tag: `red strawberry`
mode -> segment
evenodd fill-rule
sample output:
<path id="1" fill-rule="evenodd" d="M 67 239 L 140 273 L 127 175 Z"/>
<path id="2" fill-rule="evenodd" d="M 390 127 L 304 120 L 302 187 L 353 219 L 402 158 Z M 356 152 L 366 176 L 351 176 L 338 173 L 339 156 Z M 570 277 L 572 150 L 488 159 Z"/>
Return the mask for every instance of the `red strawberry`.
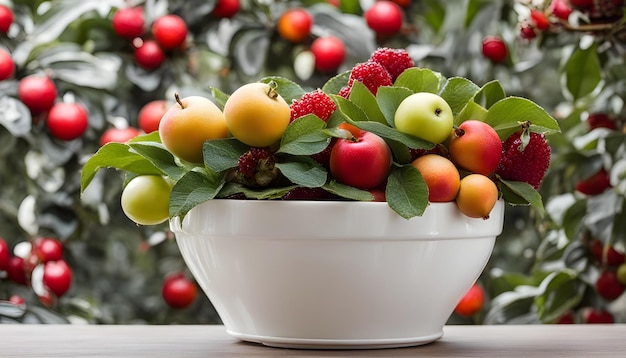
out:
<path id="1" fill-rule="evenodd" d="M 522 181 L 527 183 L 538 189 L 542 181 L 549 166 L 551 150 L 543 134 L 533 132 L 529 132 L 530 138 L 527 144 L 524 147 L 521 136 L 523 131 L 518 131 L 507 138 L 503 143 L 503 151 L 501 159 L 496 172 L 502 179 L 516 181 Z"/>
<path id="2" fill-rule="evenodd" d="M 308 114 L 313 114 L 326 122 L 337 108 L 337 107 L 333 100 L 325 93 L 320 88 L 314 91 L 305 93 L 300 99 L 296 100 L 290 105 L 291 111 L 291 121 Z"/>
<path id="3" fill-rule="evenodd" d="M 252 187 L 266 186 L 274 180 L 278 174 L 278 170 L 275 166 L 275 160 L 272 153 L 269 149 L 252 147 L 239 157 L 236 176 L 237 180 L 244 185 Z"/>
<path id="4" fill-rule="evenodd" d="M 376 95 L 378 88 L 382 86 L 390 86 L 393 84 L 389 72 L 379 63 L 371 61 L 356 64 L 351 70 L 348 83 L 348 87 L 351 87 L 355 80 L 361 82 L 375 95 Z"/>
<path id="5" fill-rule="evenodd" d="M 591 176 L 587 178 L 576 183 L 575 187 L 577 191 L 586 195 L 597 195 L 602 193 L 607 189 L 611 187 L 610 178 L 609 173 L 605 169 L 601 169 Z"/>
<path id="6" fill-rule="evenodd" d="M 404 49 L 379 48 L 371 55 L 370 61 L 380 63 L 390 74 L 392 81 L 395 81 L 398 76 L 405 70 L 415 66 L 414 62 L 407 51 Z"/>

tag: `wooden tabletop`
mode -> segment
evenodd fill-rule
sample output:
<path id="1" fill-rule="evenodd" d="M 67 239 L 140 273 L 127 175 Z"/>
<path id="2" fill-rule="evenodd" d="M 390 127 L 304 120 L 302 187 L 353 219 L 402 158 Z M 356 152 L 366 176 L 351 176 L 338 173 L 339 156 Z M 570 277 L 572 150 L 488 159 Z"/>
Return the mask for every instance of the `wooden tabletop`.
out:
<path id="1" fill-rule="evenodd" d="M 606 325 L 592 325 L 448 326 L 444 327 L 444 335 L 440 340 L 426 345 L 408 348 L 394 348 L 367 350 L 299 350 L 267 347 L 257 344 L 240 342 L 228 335 L 223 326 L 209 325 L 170 325 L 166 326 L 124 325 L 21 325 L 5 324 L 0 326 L 0 357 L 187 357 L 344 357 L 348 356 L 363 357 L 591 357 L 622 357 L 626 348 L 626 324 Z"/>

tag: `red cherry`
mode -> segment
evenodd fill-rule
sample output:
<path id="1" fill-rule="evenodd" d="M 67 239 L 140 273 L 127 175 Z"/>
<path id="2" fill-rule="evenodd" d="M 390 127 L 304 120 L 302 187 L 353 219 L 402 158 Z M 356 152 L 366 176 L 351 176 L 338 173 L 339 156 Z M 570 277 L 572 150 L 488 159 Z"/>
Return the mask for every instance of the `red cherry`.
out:
<path id="1" fill-rule="evenodd" d="M 536 10 L 531 10 L 530 16 L 533 22 L 537 28 L 543 31 L 547 30 L 549 28 L 550 24 L 548 19 L 546 15 L 542 11 Z"/>
<path id="2" fill-rule="evenodd" d="M 290 8 L 283 13 L 278 20 L 276 27 L 276 29 L 281 38 L 293 43 L 298 43 L 303 41 L 308 38 L 313 24 L 313 17 L 307 9 L 303 8 Z"/>
<path id="3" fill-rule="evenodd" d="M 63 258 L 63 244 L 59 239 L 44 237 L 40 237 L 42 238 L 37 238 L 34 242 L 33 248 L 41 262 L 55 261 Z"/>
<path id="4" fill-rule="evenodd" d="M 211 13 L 214 17 L 219 18 L 232 18 L 240 9 L 240 0 L 218 0 L 216 5 Z"/>
<path id="5" fill-rule="evenodd" d="M 600 276 L 595 283 L 595 287 L 598 294 L 607 300 L 612 301 L 622 295 L 626 288 L 618 279 L 616 273 L 612 271 L 603 271 Z"/>
<path id="6" fill-rule="evenodd" d="M 611 187 L 610 179 L 610 175 L 605 169 L 601 169 L 590 177 L 580 181 L 576 183 L 575 188 L 577 191 L 586 195 L 597 195 L 603 193 L 607 189 Z"/>
<path id="7" fill-rule="evenodd" d="M 394 2 L 386 0 L 382 0 L 376 2 L 364 12 L 364 17 L 369 28 L 373 30 L 378 35 L 384 37 L 395 35 L 401 30 L 403 22 L 403 16 L 402 9 Z"/>
<path id="8" fill-rule="evenodd" d="M 194 282 L 189 279 L 182 273 L 176 273 L 165 278 L 162 289 L 162 296 L 166 302 L 171 307 L 180 309 L 185 308 L 192 304 L 197 295 L 197 288 Z"/>
<path id="9" fill-rule="evenodd" d="M 188 30 L 185 21 L 180 16 L 173 14 L 169 14 L 160 17 L 152 24 L 152 33 L 157 43 L 165 50 L 171 50 L 180 47 L 185 42 Z"/>
<path id="10" fill-rule="evenodd" d="M 138 115 L 138 124 L 141 129 L 146 133 L 150 133 L 158 130 L 161 119 L 165 113 L 169 108 L 168 102 L 165 100 L 156 100 L 149 102 L 142 107 Z"/>
<path id="11" fill-rule="evenodd" d="M 9 261 L 7 269 L 7 274 L 8 278 L 18 284 L 27 285 L 28 281 L 26 273 L 25 266 L 23 258 L 16 256 L 12 256 Z"/>
<path id="12" fill-rule="evenodd" d="M 484 304 L 484 298 L 485 294 L 484 291 L 480 285 L 475 283 L 465 294 L 459 302 L 455 308 L 455 313 L 456 313 L 462 316 L 469 317 L 473 316 L 481 310 Z"/>
<path id="13" fill-rule="evenodd" d="M 344 61 L 346 52 L 345 45 L 339 38 L 332 36 L 322 37 L 315 39 L 311 46 L 311 50 L 314 56 L 316 69 L 321 72 L 335 72 Z"/>
<path id="14" fill-rule="evenodd" d="M 551 10 L 554 15 L 558 18 L 564 20 L 568 20 L 569 17 L 572 12 L 571 6 L 570 5 L 567 0 L 553 0 L 551 3 Z"/>
<path id="15" fill-rule="evenodd" d="M 50 261 L 44 264 L 43 284 L 54 294 L 58 297 L 62 296 L 70 289 L 72 278 L 72 271 L 71 269 L 64 260 L 59 260 L 55 261 Z"/>
<path id="16" fill-rule="evenodd" d="M 4 271 L 7 270 L 9 266 L 9 262 L 11 258 L 11 254 L 7 243 L 3 238 L 0 238 L 0 271 Z"/>
<path id="17" fill-rule="evenodd" d="M 108 143 L 112 142 L 121 143 L 125 143 L 132 139 L 141 134 L 140 130 L 133 127 L 129 127 L 121 129 L 119 128 L 111 127 L 104 132 L 100 139 L 100 145 L 103 146 Z"/>
<path id="18" fill-rule="evenodd" d="M 120 36 L 126 38 L 135 38 L 143 35 L 145 31 L 145 23 L 143 13 L 143 9 L 139 7 L 133 7 L 131 8 L 123 8 L 116 11 L 112 18 L 112 26 L 115 32 Z"/>
<path id="19" fill-rule="evenodd" d="M 12 9 L 5 5 L 0 5 L 0 32 L 5 33 L 7 33 L 14 19 L 14 15 Z"/>
<path id="20" fill-rule="evenodd" d="M 6 51 L 0 48 L 0 81 L 2 81 L 10 78 L 13 76 L 15 67 L 13 60 L 10 54 Z"/>
<path id="21" fill-rule="evenodd" d="M 595 309 L 590 307 L 586 307 L 588 308 L 583 309 L 582 317 L 584 322 L 588 324 L 609 324 L 614 323 L 614 319 L 612 314 L 606 310 L 600 309 Z"/>
<path id="22" fill-rule="evenodd" d="M 50 110 L 46 122 L 47 128 L 54 137 L 61 140 L 68 141 L 76 139 L 82 136 L 88 128 L 88 114 L 85 108 L 81 105 L 77 103 L 68 103 L 62 102 L 55 104 Z"/>
<path id="23" fill-rule="evenodd" d="M 162 49 L 156 41 L 152 40 L 147 40 L 142 43 L 139 47 L 135 49 L 134 56 L 136 61 L 139 66 L 147 70 L 153 70 L 161 66 L 165 59 L 165 54 Z"/>
<path id="24" fill-rule="evenodd" d="M 56 87 L 53 81 L 49 77 L 37 75 L 31 75 L 21 79 L 18 85 L 18 97 L 30 110 L 34 114 L 40 114 L 49 111 L 53 106 L 55 102 L 57 93 Z"/>
<path id="25" fill-rule="evenodd" d="M 508 56 L 508 49 L 506 44 L 501 37 L 493 36 L 488 36 L 483 39 L 482 46 L 482 54 L 491 61 L 495 63 L 502 63 Z"/>

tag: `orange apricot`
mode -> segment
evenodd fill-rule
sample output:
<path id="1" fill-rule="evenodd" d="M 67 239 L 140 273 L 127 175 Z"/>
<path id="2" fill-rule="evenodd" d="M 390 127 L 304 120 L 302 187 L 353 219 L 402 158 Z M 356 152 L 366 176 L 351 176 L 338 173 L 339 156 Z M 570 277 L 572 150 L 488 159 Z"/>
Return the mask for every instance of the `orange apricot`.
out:
<path id="1" fill-rule="evenodd" d="M 498 199 L 498 189 L 494 182 L 489 178 L 481 174 L 470 174 L 461 179 L 458 193 L 456 199 L 456 203 L 461 212 L 470 217 L 488 219 L 490 214 Z"/>
<path id="2" fill-rule="evenodd" d="M 428 200 L 431 202 L 449 202 L 454 200 L 459 190 L 460 184 L 460 175 L 454 164 L 448 159 L 442 156 L 435 154 L 427 154 L 415 159 L 412 163 L 413 167 L 419 170 L 428 187 Z"/>

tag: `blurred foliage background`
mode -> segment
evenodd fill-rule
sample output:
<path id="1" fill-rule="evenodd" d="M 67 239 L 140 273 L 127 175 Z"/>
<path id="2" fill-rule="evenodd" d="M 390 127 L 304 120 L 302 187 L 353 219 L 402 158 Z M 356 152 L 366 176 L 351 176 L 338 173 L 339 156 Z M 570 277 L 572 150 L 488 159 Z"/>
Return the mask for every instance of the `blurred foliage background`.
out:
<path id="1" fill-rule="evenodd" d="M 559 120 L 563 133 L 551 136 L 553 162 L 541 188 L 547 213 L 544 217 L 526 207 L 507 207 L 504 232 L 498 239 L 491 261 L 478 281 L 487 296 L 480 311 L 468 317 L 453 314 L 450 324 L 477 324 L 626 322 L 624 249 L 626 244 L 626 161 L 625 156 L 626 26 L 623 0 L 452 0 L 391 0 L 402 15 L 401 28 L 384 35 L 370 28 L 365 16 L 376 0 L 273 1 L 269 0 L 15 0 L 0 0 L 0 8 L 10 9 L 13 16 L 5 32 L 0 31 L 0 50 L 8 53 L 15 67 L 0 83 L 0 245 L 0 294 L 0 323 L 220 323 L 209 300 L 199 293 L 186 308 L 172 308 L 164 299 L 163 291 L 168 275 L 181 273 L 191 279 L 166 224 L 153 227 L 135 226 L 120 209 L 121 175 L 114 171 L 101 171 L 84 196 L 79 195 L 80 167 L 99 147 L 107 129 L 140 128 L 139 115 L 144 105 L 157 100 L 174 101 L 174 93 L 210 95 L 210 86 L 229 93 L 239 86 L 268 75 L 286 76 L 312 89 L 369 57 L 377 47 L 405 48 L 418 66 L 431 68 L 447 77 L 464 76 L 479 84 L 499 80 L 509 95 L 531 98 Z M 17 90 L 21 80 L 32 75 L 48 76 L 56 87 L 55 102 L 79 103 L 88 111 L 88 127 L 80 137 L 64 141 L 53 134 L 46 123 L 47 112 L 37 114 L 24 104 Z M 137 55 L 138 48 L 153 39 L 151 24 L 168 13 L 182 17 L 188 32 L 183 45 L 156 55 Z M 62 258 L 70 269 L 55 279 L 71 279 L 69 289 L 53 292 L 43 283 L 47 258 L 36 249 L 42 238 L 51 239 L 62 247 Z M 336 71 L 322 72 L 314 68 L 313 40 L 328 36 L 338 37 L 345 45 L 345 57 Z M 302 41 L 288 41 L 278 30 L 279 19 L 290 8 L 303 8 L 311 15 L 313 26 Z M 143 34 L 132 39 L 118 35 L 111 22 L 117 10 L 139 7 L 143 16 Z M 487 36 L 496 36 L 506 47 L 503 61 L 496 61 L 482 43 Z M 5 10 L 0 11 L 0 28 L 7 19 Z M 220 5 L 234 11 L 227 13 L 214 10 Z"/>

